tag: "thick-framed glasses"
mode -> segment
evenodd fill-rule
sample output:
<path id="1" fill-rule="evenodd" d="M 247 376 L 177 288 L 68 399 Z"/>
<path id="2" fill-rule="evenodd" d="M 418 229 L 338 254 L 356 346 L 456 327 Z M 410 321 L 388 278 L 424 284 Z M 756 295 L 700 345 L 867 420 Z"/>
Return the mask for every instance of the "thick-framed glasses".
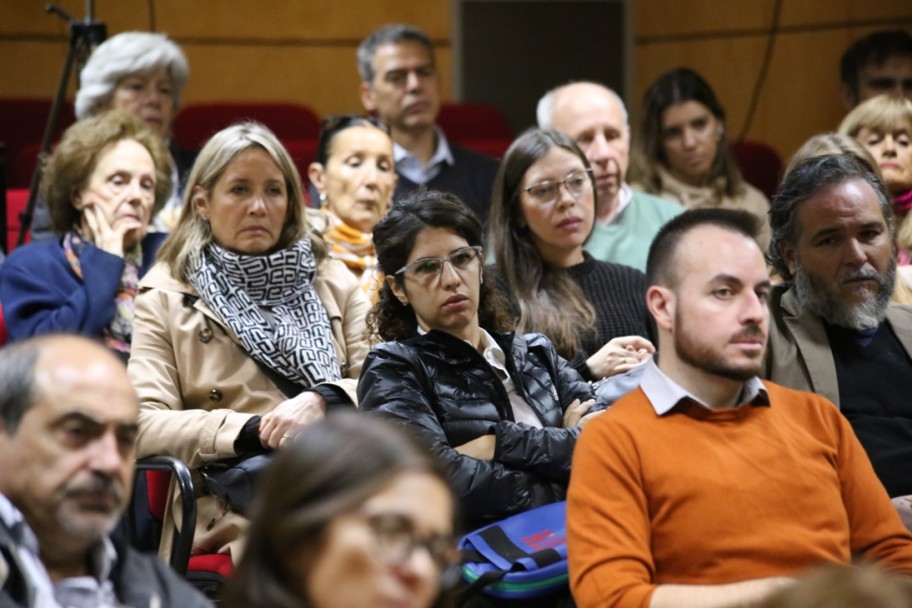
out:
<path id="1" fill-rule="evenodd" d="M 432 559 L 441 576 L 441 583 L 445 585 L 450 584 L 455 572 L 458 576 L 458 565 L 459 557 L 454 538 L 449 535 L 431 535 L 422 537 L 418 533 L 412 520 L 404 514 L 396 513 L 363 513 L 365 519 L 376 542 L 377 558 L 386 565 L 401 565 L 407 562 L 417 549 L 424 549 Z"/>
<path id="2" fill-rule="evenodd" d="M 394 273 L 396 276 L 404 274 L 420 281 L 429 281 L 437 277 L 442 273 L 444 264 L 449 263 L 455 271 L 465 271 L 474 267 L 476 262 L 481 258 L 483 251 L 482 246 L 467 246 L 455 250 L 446 256 L 421 258 L 407 264 Z"/>
<path id="3" fill-rule="evenodd" d="M 364 114 L 339 114 L 327 116 L 322 121 L 318 141 L 316 161 L 325 165 L 328 157 L 329 145 L 337 133 L 354 126 L 372 126 L 384 131 L 389 137 L 391 134 L 390 127 L 383 121 L 373 116 Z"/>
<path id="4" fill-rule="evenodd" d="M 573 197 L 577 198 L 584 194 L 592 189 L 591 170 L 580 170 L 572 171 L 563 181 L 547 181 L 538 183 L 522 190 L 536 203 L 543 206 L 553 204 L 559 199 L 561 186 Z"/>

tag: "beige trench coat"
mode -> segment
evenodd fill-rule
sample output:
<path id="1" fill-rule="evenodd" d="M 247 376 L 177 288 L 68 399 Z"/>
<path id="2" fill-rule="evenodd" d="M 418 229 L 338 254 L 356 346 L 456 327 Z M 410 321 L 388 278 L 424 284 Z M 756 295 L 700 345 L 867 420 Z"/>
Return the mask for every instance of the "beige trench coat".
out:
<path id="1" fill-rule="evenodd" d="M 253 416 L 265 414 L 287 398 L 245 352 L 238 340 L 203 303 L 193 287 L 175 279 L 166 265 L 156 264 L 141 281 L 135 305 L 134 331 L 128 371 L 141 403 L 136 458 L 166 454 L 180 458 L 193 470 L 208 462 L 236 456 L 233 445 L 245 423 Z M 314 286 L 328 314 L 343 380 L 336 382 L 356 404 L 356 382 L 369 347 L 365 334 L 369 304 L 354 275 L 339 261 L 327 260 L 320 264 Z M 200 496 L 198 491 L 198 516 L 193 548 L 208 552 L 231 552 L 234 562 L 239 559 L 248 520 L 230 511 L 226 503 L 212 496 Z M 170 534 L 163 535 L 162 554 L 170 550 Z M 173 514 L 180 514 L 176 499 L 171 505 Z M 198 490 L 202 481 L 195 475 Z"/>

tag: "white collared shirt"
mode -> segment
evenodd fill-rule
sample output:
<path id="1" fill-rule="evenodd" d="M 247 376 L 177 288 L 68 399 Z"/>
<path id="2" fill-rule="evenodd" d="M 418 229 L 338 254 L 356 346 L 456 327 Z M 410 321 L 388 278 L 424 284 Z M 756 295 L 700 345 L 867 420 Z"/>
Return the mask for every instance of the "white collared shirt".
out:
<path id="1" fill-rule="evenodd" d="M 514 422 L 523 423 L 536 428 L 543 428 L 541 421 L 529 405 L 516 389 L 515 385 L 506 367 L 506 357 L 504 351 L 489 333 L 484 328 L 479 328 L 482 335 L 483 350 L 482 355 L 495 372 L 503 384 L 509 398 L 512 407 Z"/>
<path id="2" fill-rule="evenodd" d="M 417 184 L 425 184 L 435 178 L 440 172 L 444 163 L 451 165 L 455 163 L 452 151 L 442 130 L 438 126 L 435 130 L 437 145 L 434 153 L 426 165 L 422 165 L 418 159 L 402 146 L 394 142 L 394 159 L 397 173 Z"/>
<path id="3" fill-rule="evenodd" d="M 0 494 L 0 520 L 14 538 L 16 555 L 22 570 L 21 574 L 26 584 L 31 585 L 30 594 L 34 599 L 34 608 L 59 608 L 59 604 L 55 600 L 52 582 L 40 558 L 37 539 L 25 520 L 22 514 L 4 495 Z"/>
<path id="4" fill-rule="evenodd" d="M 607 221 L 596 218 L 597 223 L 602 226 L 609 226 L 618 218 L 626 207 L 631 203 L 633 196 L 633 191 L 629 185 L 625 182 L 622 183 L 618 193 L 618 198 L 617 207 Z"/>
<path id="5" fill-rule="evenodd" d="M 669 412 L 684 399 L 689 399 L 707 409 L 712 410 L 710 406 L 678 384 L 658 368 L 654 359 L 650 359 L 646 362 L 640 385 L 642 389 L 657 415 L 661 416 Z M 757 405 L 771 405 L 766 389 L 758 377 L 754 377 L 744 382 L 740 403 L 735 407 L 740 407 L 746 404 Z"/>

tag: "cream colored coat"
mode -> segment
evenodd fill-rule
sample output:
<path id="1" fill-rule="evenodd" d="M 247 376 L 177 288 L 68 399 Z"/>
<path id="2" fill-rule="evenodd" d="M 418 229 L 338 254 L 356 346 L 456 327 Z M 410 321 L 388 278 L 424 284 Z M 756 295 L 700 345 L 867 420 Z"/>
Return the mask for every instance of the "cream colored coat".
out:
<path id="1" fill-rule="evenodd" d="M 770 242 L 771 234 L 768 215 L 770 204 L 765 195 L 747 182 L 741 181 L 744 191 L 742 195 L 735 197 L 719 196 L 712 187 L 698 187 L 687 184 L 677 179 L 662 167 L 657 168 L 662 181 L 662 190 L 654 194 L 663 198 L 679 203 L 687 209 L 711 207 L 717 207 L 747 211 L 756 216 L 760 223 L 760 232 L 757 239 L 762 251 L 766 252 Z"/>
<path id="2" fill-rule="evenodd" d="M 286 398 L 246 352 L 236 337 L 206 306 L 192 287 L 174 278 L 166 265 L 156 264 L 141 281 L 135 305 L 134 329 L 128 371 L 137 392 L 141 407 L 136 458 L 164 454 L 180 457 L 193 471 L 203 464 L 236 456 L 234 442 L 250 417 L 267 413 Z M 314 287 L 328 314 L 343 380 L 333 383 L 345 390 L 356 405 L 356 382 L 369 347 L 365 334 L 369 304 L 355 277 L 340 261 L 328 260 L 319 265 Z M 246 519 L 230 511 L 226 503 L 211 496 L 199 496 L 194 548 L 211 552 L 231 552 L 234 560 L 239 559 Z M 170 551 L 170 534 L 163 535 L 162 552 Z M 198 490 L 202 480 L 195 475 Z"/>

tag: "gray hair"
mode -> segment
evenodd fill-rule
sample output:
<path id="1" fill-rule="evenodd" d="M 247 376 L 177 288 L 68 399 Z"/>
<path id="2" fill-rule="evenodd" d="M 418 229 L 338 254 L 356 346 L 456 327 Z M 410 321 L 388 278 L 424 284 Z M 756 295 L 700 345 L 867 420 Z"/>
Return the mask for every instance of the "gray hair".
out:
<path id="1" fill-rule="evenodd" d="M 32 340 L 6 345 L 0 352 L 0 423 L 7 435 L 15 434 L 24 415 L 39 398 L 35 380 L 35 368 L 41 352 L 40 342 Z"/>
<path id="2" fill-rule="evenodd" d="M 621 109 L 624 125 L 628 124 L 628 112 L 625 104 L 622 98 L 612 89 L 600 83 L 592 81 L 571 81 L 553 88 L 546 93 L 539 101 L 537 105 L 536 112 L 537 124 L 540 129 L 554 129 L 554 112 L 556 98 L 558 93 L 568 86 L 575 84 L 588 84 L 599 87 L 614 98 Z"/>
<path id="3" fill-rule="evenodd" d="M 80 74 L 80 86 L 75 99 L 75 114 L 78 119 L 86 118 L 107 105 L 118 82 L 128 76 L 157 69 L 165 69 L 171 78 L 174 107 L 180 107 L 180 94 L 189 77 L 188 61 L 179 46 L 162 34 L 143 32 L 125 32 L 110 38 L 94 50 Z"/>
<path id="4" fill-rule="evenodd" d="M 798 205 L 825 188 L 840 184 L 853 179 L 860 179 L 865 181 L 877 195 L 891 239 L 893 235 L 893 214 L 890 199 L 883 184 L 872 171 L 854 156 L 847 154 L 832 154 L 808 158 L 798 163 L 785 177 L 779 190 L 772 200 L 769 216 L 772 233 L 771 241 L 766 256 L 767 260 L 780 274 L 787 283 L 794 279 L 781 253 L 781 247 L 785 245 L 793 248 L 797 245 L 798 234 L 796 219 Z"/>
<path id="5" fill-rule="evenodd" d="M 406 42 L 416 42 L 422 44 L 427 50 L 431 57 L 432 62 L 436 63 L 434 53 L 434 49 L 430 39 L 424 31 L 417 27 L 405 24 L 387 24 L 373 32 L 361 42 L 357 50 L 357 57 L 358 71 L 362 81 L 371 84 L 376 76 L 374 69 L 373 61 L 376 50 L 381 46 Z"/>

